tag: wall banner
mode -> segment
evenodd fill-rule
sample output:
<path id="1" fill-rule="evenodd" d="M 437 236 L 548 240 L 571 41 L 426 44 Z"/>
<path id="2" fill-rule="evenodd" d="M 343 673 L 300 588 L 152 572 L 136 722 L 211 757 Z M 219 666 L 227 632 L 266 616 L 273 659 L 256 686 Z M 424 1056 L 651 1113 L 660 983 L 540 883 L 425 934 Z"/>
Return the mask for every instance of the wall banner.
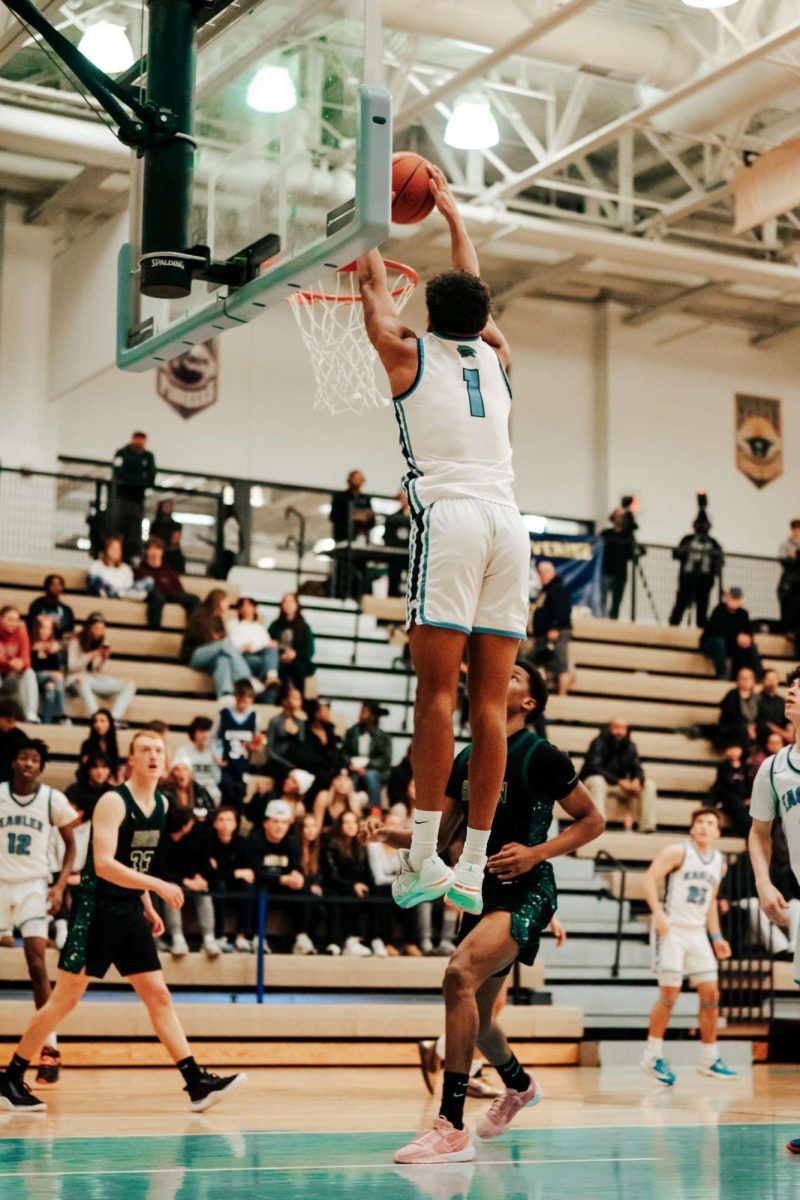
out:
<path id="1" fill-rule="evenodd" d="M 782 402 L 778 400 L 737 393 L 735 397 L 735 425 L 736 467 L 759 489 L 783 475 L 782 412 Z"/>
<path id="2" fill-rule="evenodd" d="M 218 343 L 217 339 L 194 346 L 157 370 L 157 394 L 184 419 L 189 419 L 214 404 L 218 398 L 219 368 Z"/>

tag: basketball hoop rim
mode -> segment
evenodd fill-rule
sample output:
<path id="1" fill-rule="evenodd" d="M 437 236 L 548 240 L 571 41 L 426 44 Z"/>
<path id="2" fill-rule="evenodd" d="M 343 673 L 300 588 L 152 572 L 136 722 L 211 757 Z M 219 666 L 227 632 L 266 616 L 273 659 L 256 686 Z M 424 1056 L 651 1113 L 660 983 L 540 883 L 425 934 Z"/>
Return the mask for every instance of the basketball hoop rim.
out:
<path id="1" fill-rule="evenodd" d="M 349 295 L 338 295 L 310 290 L 302 290 L 286 298 L 290 303 L 311 304 L 315 303 L 344 304 L 362 303 L 361 292 Z M 384 264 L 387 270 L 400 274 L 415 287 L 420 283 L 420 274 L 413 268 L 396 260 L 384 259 Z M 391 291 L 392 298 L 398 299 L 406 290 L 407 284 L 402 284 Z M 356 271 L 356 264 L 352 263 L 338 269 L 338 273 L 352 273 Z"/>

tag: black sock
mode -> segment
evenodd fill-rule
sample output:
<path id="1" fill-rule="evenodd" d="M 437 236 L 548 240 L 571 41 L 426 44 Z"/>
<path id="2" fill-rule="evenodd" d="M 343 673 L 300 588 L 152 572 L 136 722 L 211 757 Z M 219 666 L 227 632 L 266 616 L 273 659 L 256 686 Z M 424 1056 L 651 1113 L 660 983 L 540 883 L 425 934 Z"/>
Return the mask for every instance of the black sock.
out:
<path id="1" fill-rule="evenodd" d="M 30 1062 L 15 1053 L 12 1058 L 6 1069 L 6 1076 L 11 1082 L 20 1083 L 24 1082 L 24 1075 L 26 1070 L 29 1066 Z"/>
<path id="2" fill-rule="evenodd" d="M 176 1064 L 182 1076 L 187 1087 L 191 1088 L 199 1082 L 202 1076 L 202 1071 L 196 1062 L 193 1056 L 189 1056 Z"/>
<path id="3" fill-rule="evenodd" d="M 519 1092 L 525 1091 L 530 1087 L 531 1079 L 529 1075 L 522 1067 L 513 1052 L 507 1062 L 494 1066 L 506 1087 Z"/>
<path id="4" fill-rule="evenodd" d="M 440 1115 L 444 1116 L 457 1129 L 463 1128 L 463 1114 L 469 1075 L 445 1070 L 444 1076 Z"/>

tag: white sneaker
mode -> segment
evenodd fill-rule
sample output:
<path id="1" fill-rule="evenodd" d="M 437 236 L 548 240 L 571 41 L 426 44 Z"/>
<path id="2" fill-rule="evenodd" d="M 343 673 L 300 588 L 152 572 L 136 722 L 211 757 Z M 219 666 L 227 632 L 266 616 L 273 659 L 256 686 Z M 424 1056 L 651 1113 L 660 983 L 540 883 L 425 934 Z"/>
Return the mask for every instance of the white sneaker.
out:
<path id="1" fill-rule="evenodd" d="M 255 954 L 258 954 L 259 948 L 259 940 L 257 934 L 248 945 L 249 951 Z M 263 945 L 264 947 L 264 954 L 268 955 L 272 953 L 271 947 L 265 937 Z"/>
<path id="2" fill-rule="evenodd" d="M 54 940 L 56 948 L 60 950 L 64 948 L 68 933 L 68 922 L 64 919 L 59 919 L 55 921 L 55 935 Z"/>
<path id="3" fill-rule="evenodd" d="M 343 956 L 361 958 L 372 956 L 372 951 L 358 938 L 353 936 L 346 939 L 342 952 Z"/>
<path id="4" fill-rule="evenodd" d="M 399 907 L 406 909 L 414 907 L 426 901 L 433 901 L 442 897 L 454 882 L 453 872 L 435 852 L 423 861 L 420 871 L 413 871 L 409 865 L 409 850 L 399 850 L 401 866 L 400 872 L 392 884 L 392 895 Z"/>
<path id="5" fill-rule="evenodd" d="M 296 937 L 292 950 L 293 955 L 311 956 L 316 954 L 316 949 L 308 934 L 304 933 L 299 933 Z"/>
<path id="6" fill-rule="evenodd" d="M 420 948 L 422 951 L 423 955 L 428 955 L 432 954 L 433 950 L 433 945 L 432 941 L 428 939 L 423 939 L 420 944 Z"/>
<path id="7" fill-rule="evenodd" d="M 330 943 L 325 949 L 325 954 L 330 956 L 337 957 L 342 955 L 342 949 L 338 944 L 334 943 Z"/>
<path id="8" fill-rule="evenodd" d="M 445 897 L 453 906 L 475 915 L 481 915 L 483 908 L 482 890 L 483 886 L 485 860 L 483 865 L 479 865 L 465 861 L 462 857 L 457 864 L 453 873 L 453 881 Z"/>
<path id="9" fill-rule="evenodd" d="M 438 945 L 435 952 L 436 956 L 445 957 L 449 957 L 455 952 L 455 943 L 448 939 L 442 939 Z"/>
<path id="10" fill-rule="evenodd" d="M 215 937 L 210 934 L 206 934 L 203 939 L 203 948 L 209 959 L 214 959 L 220 956 L 222 952 L 221 948 Z"/>
<path id="11" fill-rule="evenodd" d="M 187 942 L 183 933 L 179 933 L 173 936 L 171 946 L 171 955 L 176 958 L 187 956 L 189 952 L 189 947 Z"/>
<path id="12" fill-rule="evenodd" d="M 383 940 L 379 938 L 374 938 L 371 942 L 371 947 L 372 953 L 375 957 L 384 958 L 388 957 L 388 952 L 385 944 Z"/>
<path id="13" fill-rule="evenodd" d="M 237 935 L 234 943 L 234 947 L 237 952 L 246 953 L 251 953 L 253 949 L 252 941 L 242 935 Z"/>

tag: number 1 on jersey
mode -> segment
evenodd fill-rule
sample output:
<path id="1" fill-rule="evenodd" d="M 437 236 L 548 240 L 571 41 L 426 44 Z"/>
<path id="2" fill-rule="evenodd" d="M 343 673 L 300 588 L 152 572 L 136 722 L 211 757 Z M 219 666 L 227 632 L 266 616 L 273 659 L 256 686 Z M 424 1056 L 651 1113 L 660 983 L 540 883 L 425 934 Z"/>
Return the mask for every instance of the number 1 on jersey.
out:
<path id="1" fill-rule="evenodd" d="M 485 409 L 484 402 L 481 391 L 479 370 L 476 368 L 463 368 L 463 378 L 467 386 L 471 416 L 481 418 L 485 418 Z"/>

